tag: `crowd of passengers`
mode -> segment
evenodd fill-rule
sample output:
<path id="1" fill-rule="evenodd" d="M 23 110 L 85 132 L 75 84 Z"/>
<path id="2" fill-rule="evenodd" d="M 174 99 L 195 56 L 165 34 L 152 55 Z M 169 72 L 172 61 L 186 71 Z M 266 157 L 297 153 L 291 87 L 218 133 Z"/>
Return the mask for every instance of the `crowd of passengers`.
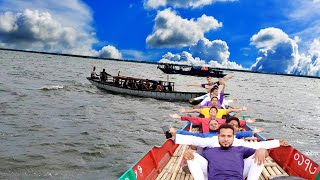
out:
<path id="1" fill-rule="evenodd" d="M 198 125 L 200 129 L 200 133 L 196 133 L 187 131 L 181 131 L 171 128 L 165 132 L 167 138 L 171 136 L 176 144 L 183 144 L 192 145 L 190 149 L 185 150 L 183 156 L 186 161 L 183 170 L 191 173 L 195 180 L 217 180 L 234 179 L 241 180 L 245 179 L 250 180 L 257 180 L 261 174 L 264 167 L 265 158 L 269 155 L 267 149 L 276 148 L 280 146 L 288 146 L 287 140 L 275 140 L 256 142 L 247 142 L 243 138 L 252 138 L 254 134 L 262 132 L 263 128 L 256 128 L 251 131 L 246 131 L 244 128 L 246 123 L 254 123 L 253 119 L 238 118 L 240 112 L 249 110 L 246 106 L 238 107 L 234 106 L 233 102 L 237 101 L 237 98 L 227 100 L 224 96 L 224 91 L 226 87 L 226 82 L 233 77 L 233 75 L 220 79 L 217 82 L 213 82 L 212 77 L 207 77 L 207 83 L 199 84 L 188 84 L 188 86 L 199 86 L 207 89 L 209 93 L 203 96 L 191 99 L 190 102 L 196 101 L 200 103 L 192 108 L 186 108 L 180 109 L 180 113 L 193 113 L 182 116 L 177 113 L 170 114 L 171 118 L 179 119 L 183 121 L 189 121 L 194 125 Z"/>
<path id="2" fill-rule="evenodd" d="M 99 73 L 101 74 L 99 76 L 96 72 L 96 67 L 93 67 L 93 71 L 91 73 L 91 79 L 94 79 L 99 80 L 103 83 L 105 83 L 111 81 L 113 82 L 115 86 L 130 89 L 141 90 L 160 91 L 173 91 L 174 87 L 173 88 L 173 83 L 169 82 L 157 81 L 145 79 L 135 79 L 123 77 L 120 76 L 120 71 L 119 71 L 117 76 L 112 76 L 105 71 L 105 69 Z"/>

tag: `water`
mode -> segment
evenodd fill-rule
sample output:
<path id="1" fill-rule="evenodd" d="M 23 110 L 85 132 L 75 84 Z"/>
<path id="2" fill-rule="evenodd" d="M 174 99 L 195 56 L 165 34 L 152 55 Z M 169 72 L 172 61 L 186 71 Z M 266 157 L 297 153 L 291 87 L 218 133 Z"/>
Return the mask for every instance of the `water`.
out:
<path id="1" fill-rule="evenodd" d="M 88 82 L 85 77 L 89 75 L 94 65 L 100 71 L 104 67 L 108 73 L 116 75 L 120 69 L 122 75 L 153 79 L 167 80 L 167 75 L 156 69 L 156 65 L 101 60 L 7 51 L 0 50 L 0 162 L 0 179 L 114 179 L 118 177 L 155 145 L 161 145 L 165 140 L 160 127 L 166 123 L 178 128 L 182 127 L 184 123 L 170 118 L 169 114 L 189 105 L 186 103 L 161 101 L 153 99 L 111 94 L 99 90 Z M 258 120 L 252 126 L 265 128 L 262 135 L 268 138 L 286 138 L 291 145 L 304 153 L 316 162 L 320 163 L 319 137 L 320 133 L 320 79 L 314 79 L 294 77 L 234 72 L 235 76 L 226 86 L 226 92 L 239 99 L 235 106 L 248 105 L 251 109 L 242 115 L 250 115 Z M 185 91 L 203 91 L 197 87 L 186 87 L 186 83 L 197 83 L 205 82 L 205 78 L 177 75 L 171 75 L 169 80 L 176 81 L 175 89 Z"/>

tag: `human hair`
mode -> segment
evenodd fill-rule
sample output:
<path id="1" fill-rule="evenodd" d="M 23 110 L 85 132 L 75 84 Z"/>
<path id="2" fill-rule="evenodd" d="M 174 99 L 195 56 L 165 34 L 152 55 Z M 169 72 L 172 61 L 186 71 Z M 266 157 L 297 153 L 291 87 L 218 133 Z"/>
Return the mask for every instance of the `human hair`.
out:
<path id="1" fill-rule="evenodd" d="M 226 123 L 221 125 L 220 126 L 218 129 L 218 134 L 220 134 L 222 128 L 223 129 L 231 129 L 233 132 L 234 135 L 234 130 L 233 126 L 230 125 Z"/>
<path id="2" fill-rule="evenodd" d="M 217 86 L 213 86 L 210 91 L 211 93 L 215 90 L 220 88 Z"/>
<path id="3" fill-rule="evenodd" d="M 216 109 L 216 112 L 218 112 L 218 108 L 214 106 L 210 107 L 209 111 L 210 113 L 211 109 L 214 109 L 212 108 Z"/>
<path id="4" fill-rule="evenodd" d="M 215 97 L 218 101 L 219 100 L 218 97 L 215 96 L 211 98 L 211 102 Z"/>
<path id="5" fill-rule="evenodd" d="M 240 127 L 240 121 L 237 117 L 233 116 L 231 116 L 226 119 L 226 123 L 230 123 L 232 120 L 237 121 L 237 122 Z"/>
<path id="6" fill-rule="evenodd" d="M 230 117 L 232 117 L 228 114 L 224 115 L 222 115 L 221 119 L 226 119 Z"/>

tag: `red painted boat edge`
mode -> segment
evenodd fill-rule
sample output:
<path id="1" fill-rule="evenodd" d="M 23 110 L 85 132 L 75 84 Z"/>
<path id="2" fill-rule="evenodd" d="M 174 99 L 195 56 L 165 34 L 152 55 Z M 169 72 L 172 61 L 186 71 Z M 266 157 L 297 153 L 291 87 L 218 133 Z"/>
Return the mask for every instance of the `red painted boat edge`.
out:
<path id="1" fill-rule="evenodd" d="M 179 145 L 175 144 L 173 140 L 169 139 L 160 147 L 154 147 L 138 161 L 121 176 L 118 180 L 136 180 L 155 179 L 165 166 L 173 155 L 174 152 L 178 146 Z M 189 127 L 190 123 L 189 122 L 181 129 L 186 131 Z M 134 173 L 135 177 L 132 177 L 132 173 Z"/>

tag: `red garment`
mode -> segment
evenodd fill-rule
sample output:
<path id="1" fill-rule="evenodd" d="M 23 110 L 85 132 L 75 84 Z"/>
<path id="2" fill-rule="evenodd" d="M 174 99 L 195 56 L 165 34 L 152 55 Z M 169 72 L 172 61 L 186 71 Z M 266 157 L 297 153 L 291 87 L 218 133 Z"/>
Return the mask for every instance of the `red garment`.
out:
<path id="1" fill-rule="evenodd" d="M 182 116 L 181 119 L 183 121 L 189 121 L 194 124 L 201 125 L 202 125 L 203 134 L 204 133 L 208 133 L 209 131 L 209 121 L 212 119 L 208 118 L 202 118 L 194 117 Z M 215 120 L 217 120 L 219 124 L 220 125 L 226 123 L 226 120 L 225 119 L 215 118 Z M 240 127 L 244 127 L 246 123 L 246 121 L 244 120 L 240 120 Z"/>

